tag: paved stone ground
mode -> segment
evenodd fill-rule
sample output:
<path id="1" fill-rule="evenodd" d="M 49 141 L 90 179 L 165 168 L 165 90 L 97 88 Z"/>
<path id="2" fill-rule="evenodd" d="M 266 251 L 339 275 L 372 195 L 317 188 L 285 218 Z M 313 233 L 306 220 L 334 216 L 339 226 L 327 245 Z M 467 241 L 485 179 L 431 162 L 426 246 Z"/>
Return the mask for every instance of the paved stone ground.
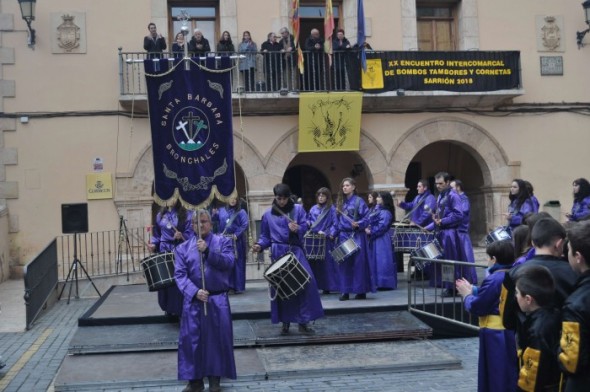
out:
<path id="1" fill-rule="evenodd" d="M 225 392 L 240 391 L 364 391 L 372 390 L 397 392 L 406 391 L 416 392 L 425 391 L 474 391 L 477 387 L 477 362 L 478 338 L 459 339 L 437 340 L 436 344 L 449 351 L 462 360 L 462 368 L 454 370 L 425 371 L 394 373 L 371 373 L 339 376 L 329 375 L 319 377 L 258 381 L 240 381 L 222 380 L 222 386 Z M 27 332 L 0 332 L 0 353 L 8 364 L 0 373 L 0 391 L 12 392 L 29 391 L 53 391 L 52 382 L 67 352 L 68 345 L 77 326 L 77 319 L 96 301 L 93 299 L 74 299 L 68 306 L 64 300 L 59 302 Z M 181 391 L 184 385 L 180 383 L 174 386 L 167 386 L 128 388 L 103 388 L 100 392 L 157 391 Z"/>

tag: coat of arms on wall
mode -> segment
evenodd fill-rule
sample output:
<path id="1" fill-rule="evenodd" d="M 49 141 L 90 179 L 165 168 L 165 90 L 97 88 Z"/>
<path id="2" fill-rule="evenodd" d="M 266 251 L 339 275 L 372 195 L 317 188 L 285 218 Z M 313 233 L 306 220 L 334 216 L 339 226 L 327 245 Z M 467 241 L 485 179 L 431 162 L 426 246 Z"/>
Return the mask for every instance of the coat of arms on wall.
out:
<path id="1" fill-rule="evenodd" d="M 557 49 L 560 45 L 561 38 L 561 34 L 560 29 L 556 22 L 556 18 L 553 16 L 546 16 L 544 19 L 545 23 L 541 29 L 542 33 L 542 38 L 543 46 L 547 49 L 551 51 Z"/>
<path id="2" fill-rule="evenodd" d="M 58 26 L 57 29 L 58 46 L 67 52 L 70 52 L 75 49 L 79 47 L 80 41 L 80 27 L 74 23 L 75 16 L 65 14 L 60 17 L 63 19 L 63 23 Z"/>

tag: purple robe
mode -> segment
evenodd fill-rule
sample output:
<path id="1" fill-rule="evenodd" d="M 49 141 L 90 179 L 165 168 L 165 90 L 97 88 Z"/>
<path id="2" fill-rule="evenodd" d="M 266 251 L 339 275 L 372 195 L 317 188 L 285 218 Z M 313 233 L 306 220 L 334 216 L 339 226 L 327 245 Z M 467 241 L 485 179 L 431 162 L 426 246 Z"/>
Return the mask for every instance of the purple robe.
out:
<path id="1" fill-rule="evenodd" d="M 174 240 L 175 228 L 182 232 L 185 242 L 194 237 L 194 231 L 192 225 L 192 221 L 193 211 L 187 211 L 184 227 L 178 227 L 178 217 L 176 209 L 172 208 L 164 213 L 159 212 L 156 217 L 156 225 L 154 225 L 151 239 L 151 243 L 155 245 L 158 252 L 171 252 L 184 241 Z M 161 309 L 171 315 L 181 315 L 183 307 L 183 297 L 181 293 L 175 285 L 164 289 L 158 290 L 158 302 Z"/>
<path id="2" fill-rule="evenodd" d="M 371 233 L 368 237 L 369 251 L 369 257 L 376 268 L 375 273 L 375 281 L 378 288 L 397 289 L 397 268 L 396 259 L 393 250 L 391 237 L 389 231 L 393 218 L 391 212 L 377 205 L 369 216 L 369 222 Z"/>
<path id="3" fill-rule="evenodd" d="M 465 193 L 460 193 L 461 206 L 460 208 L 463 215 L 461 222 L 458 228 L 458 234 L 461 245 L 462 256 L 462 260 L 472 263 L 476 262 L 475 261 L 472 244 L 469 233 L 470 225 L 470 203 L 468 198 Z M 464 268 L 464 272 L 468 275 L 464 277 L 473 284 L 477 284 L 477 274 L 475 268 Z"/>
<path id="4" fill-rule="evenodd" d="M 178 351 L 178 380 L 194 380 L 209 376 L 216 376 L 236 379 L 236 371 L 233 347 L 233 329 L 230 304 L 227 292 L 231 287 L 230 279 L 234 265 L 234 251 L 230 240 L 221 236 L 210 234 L 205 238 L 209 251 L 205 259 L 205 288 L 210 293 L 206 308 L 207 315 L 204 314 L 204 303 L 195 298 L 198 290 L 202 288 L 201 255 L 197 248 L 195 236 L 175 249 L 176 265 L 175 276 L 176 282 L 184 296 L 183 311 L 180 324 Z"/>
<path id="5" fill-rule="evenodd" d="M 461 211 L 461 200 L 459 195 L 449 187 L 439 194 L 437 198 L 436 214 L 441 218 L 441 225 L 436 227 L 436 237 L 443 250 L 443 259 L 457 261 L 465 261 L 461 244 L 458 233 L 458 228 L 461 223 L 463 215 Z M 430 285 L 450 289 L 454 288 L 455 282 L 442 282 L 441 263 L 434 263 L 434 270 L 430 274 Z M 467 271 L 463 272 L 464 268 L 455 268 L 454 272 L 455 280 L 462 277 L 469 278 Z M 431 232 L 435 227 L 434 221 L 425 228 Z"/>
<path id="6" fill-rule="evenodd" d="M 571 211 L 571 215 L 568 219 L 571 221 L 579 221 L 590 217 L 590 196 L 589 196 L 579 201 L 575 201 L 572 207 Z"/>
<path id="7" fill-rule="evenodd" d="M 218 229 L 220 234 L 225 235 L 236 235 L 235 243 L 232 239 L 232 245 L 235 246 L 236 261 L 232 276 L 232 288 L 236 291 L 241 292 L 245 290 L 246 278 L 246 256 L 247 252 L 246 245 L 246 231 L 248 227 L 248 214 L 238 206 L 237 216 L 232 221 L 230 226 L 227 226 L 234 214 L 236 214 L 236 210 L 224 207 L 220 208 L 217 217 L 219 224 Z"/>
<path id="8" fill-rule="evenodd" d="M 432 222 L 432 216 L 430 212 L 424 207 L 427 206 L 431 211 L 435 211 L 436 207 L 436 201 L 435 197 L 431 194 L 429 190 L 425 190 L 422 194 L 417 195 L 412 202 L 402 202 L 399 204 L 401 208 L 407 211 L 411 211 L 415 206 L 419 204 L 419 205 L 411 214 L 409 218 L 413 222 L 419 226 L 423 227 L 426 226 Z"/>
<path id="9" fill-rule="evenodd" d="M 306 213 L 302 206 L 295 204 L 288 217 L 299 225 L 299 229 L 297 235 L 291 235 L 288 225 L 289 221 L 286 217 L 272 212 L 272 209 L 267 210 L 262 217 L 260 237 L 257 242 L 263 250 L 270 247 L 271 259 L 273 263 L 289 252 L 293 253 L 299 263 L 310 275 L 311 279 L 297 295 L 286 300 L 278 298 L 271 300 L 271 323 L 288 322 L 294 322 L 302 325 L 323 317 L 324 313 L 315 278 L 303 251 L 302 246 L 303 235 L 307 230 Z M 275 290 L 271 288 L 271 295 L 275 297 Z"/>
<path id="10" fill-rule="evenodd" d="M 478 379 L 478 392 L 515 391 L 518 375 L 517 351 L 514 331 L 504 329 L 499 314 L 499 303 L 502 284 L 506 272 L 500 269 L 505 267 L 497 264 L 492 267 L 492 273 L 484 279 L 481 286 L 474 291 L 474 295 L 467 296 L 464 301 L 465 310 L 480 317 Z"/>
<path id="11" fill-rule="evenodd" d="M 513 229 L 518 226 L 524 223 L 524 217 L 528 214 L 534 213 L 535 209 L 532 200 L 528 198 L 519 206 L 517 205 L 518 201 L 516 199 L 511 202 L 508 209 L 508 213 L 512 215 L 512 216 L 508 223 L 510 228 Z"/>
<path id="12" fill-rule="evenodd" d="M 322 260 L 311 260 L 309 261 L 319 289 L 330 291 L 338 291 L 338 266 L 332 257 L 330 251 L 333 250 L 334 243 L 329 237 L 330 230 L 336 221 L 336 211 L 334 206 L 330 206 L 328 211 L 321 221 L 317 222 L 318 218 L 322 213 L 324 206 L 314 205 L 310 210 L 308 215 L 309 231 L 316 234 L 321 231 L 326 235 L 326 243 L 325 258 Z"/>
<path id="13" fill-rule="evenodd" d="M 337 239 L 334 246 L 338 246 L 352 237 L 360 249 L 356 253 L 339 263 L 339 291 L 342 293 L 354 293 L 361 294 L 369 292 L 376 292 L 376 283 L 373 278 L 373 272 L 375 268 L 368 257 L 368 253 L 366 235 L 364 231 L 368 224 L 368 221 L 364 219 L 368 213 L 368 208 L 364 200 L 357 195 L 353 195 L 349 198 L 344 200 L 341 213 L 338 214 L 336 224 L 333 226 L 331 235 Z M 358 229 L 353 229 L 350 219 L 359 223 Z"/>

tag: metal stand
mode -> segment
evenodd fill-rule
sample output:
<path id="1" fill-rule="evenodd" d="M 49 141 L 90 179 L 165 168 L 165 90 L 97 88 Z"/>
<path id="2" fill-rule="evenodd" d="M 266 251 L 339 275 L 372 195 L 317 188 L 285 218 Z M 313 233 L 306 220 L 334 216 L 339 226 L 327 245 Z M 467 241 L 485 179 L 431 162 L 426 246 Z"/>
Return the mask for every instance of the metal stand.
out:
<path id="1" fill-rule="evenodd" d="M 119 215 L 119 237 L 117 254 L 116 259 L 116 269 L 115 273 L 118 274 L 122 271 L 122 259 L 123 251 L 130 255 L 132 264 L 134 265 L 133 254 L 129 239 L 127 225 L 123 215 Z M 127 281 L 129 281 L 129 264 L 127 264 Z M 125 246 L 125 249 L 122 248 Z"/>
<path id="2" fill-rule="evenodd" d="M 100 298 L 101 295 L 85 268 L 77 256 L 77 239 L 78 233 L 74 233 L 74 244 L 73 259 L 66 279 L 58 297 L 58 300 L 61 300 L 62 295 L 65 288 L 69 280 L 70 282 L 70 286 L 69 291 L 67 304 L 69 304 L 72 292 L 72 287 L 74 282 L 70 281 L 71 276 L 74 271 L 73 279 L 76 287 L 75 298 L 79 300 L 78 274 L 78 265 L 82 270 L 87 278 L 94 288 L 99 296 Z"/>

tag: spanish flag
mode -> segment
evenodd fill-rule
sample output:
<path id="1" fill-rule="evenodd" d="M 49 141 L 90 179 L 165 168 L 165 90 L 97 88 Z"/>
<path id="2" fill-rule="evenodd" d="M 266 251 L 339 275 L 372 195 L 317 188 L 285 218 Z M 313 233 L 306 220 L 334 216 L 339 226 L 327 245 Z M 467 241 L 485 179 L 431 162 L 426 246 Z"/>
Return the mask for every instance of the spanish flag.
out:
<path id="1" fill-rule="evenodd" d="M 336 93 L 300 93 L 299 110 L 299 131 L 298 152 L 358 151 L 360 147 L 360 130 L 362 106 L 362 92 L 350 92 Z"/>

